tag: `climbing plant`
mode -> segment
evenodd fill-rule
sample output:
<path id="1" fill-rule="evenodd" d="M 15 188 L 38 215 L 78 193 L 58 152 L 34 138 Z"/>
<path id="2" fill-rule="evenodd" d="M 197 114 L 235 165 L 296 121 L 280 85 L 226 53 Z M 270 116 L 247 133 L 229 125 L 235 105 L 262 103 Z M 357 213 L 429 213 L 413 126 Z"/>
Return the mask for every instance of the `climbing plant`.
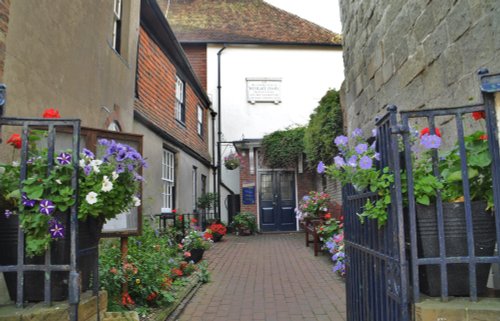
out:
<path id="1" fill-rule="evenodd" d="M 276 131 L 263 137 L 262 144 L 264 157 L 267 164 L 272 168 L 286 168 L 295 165 L 299 156 L 303 153 L 304 149 L 303 139 L 305 130 L 305 127 L 296 127 L 283 130 Z"/>
<path id="2" fill-rule="evenodd" d="M 310 168 L 315 168 L 320 160 L 327 164 L 333 163 L 333 158 L 338 152 L 335 145 L 332 140 L 343 133 L 343 116 L 340 101 L 339 92 L 333 89 L 325 94 L 320 101 L 319 104 L 311 115 L 308 125 L 305 130 L 304 139 L 304 150 Z"/>

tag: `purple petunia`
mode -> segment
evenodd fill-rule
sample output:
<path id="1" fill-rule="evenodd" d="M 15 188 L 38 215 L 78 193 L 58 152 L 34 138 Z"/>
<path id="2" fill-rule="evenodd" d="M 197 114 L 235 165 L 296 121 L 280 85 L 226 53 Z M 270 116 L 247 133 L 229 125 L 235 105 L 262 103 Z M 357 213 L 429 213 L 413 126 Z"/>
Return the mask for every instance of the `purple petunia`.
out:
<path id="1" fill-rule="evenodd" d="M 115 158 L 116 158 L 116 161 L 120 162 L 124 161 L 127 157 L 127 151 L 125 149 L 121 149 L 119 150 L 118 150 L 117 154 Z"/>
<path id="2" fill-rule="evenodd" d="M 355 128 L 352 134 L 353 138 L 354 137 L 362 136 L 363 135 L 363 131 L 359 128 Z"/>
<path id="3" fill-rule="evenodd" d="M 379 154 L 378 152 L 374 154 L 374 158 L 378 161 L 380 161 L 381 160 L 380 153 Z"/>
<path id="4" fill-rule="evenodd" d="M 125 170 L 123 165 L 121 164 L 119 164 L 117 165 L 115 170 L 117 174 L 120 174 L 124 172 Z"/>
<path id="5" fill-rule="evenodd" d="M 71 163 L 71 158 L 72 160 L 71 154 L 63 152 L 56 157 L 56 158 L 60 165 L 67 165 Z"/>
<path id="6" fill-rule="evenodd" d="M 89 165 L 85 165 L 83 169 L 86 176 L 90 175 L 91 171 L 92 171 L 92 167 Z"/>
<path id="7" fill-rule="evenodd" d="M 358 154 L 362 154 L 365 153 L 368 149 L 368 145 L 365 143 L 360 143 L 362 144 L 358 144 L 355 148 L 355 150 Z"/>
<path id="8" fill-rule="evenodd" d="M 377 128 L 373 128 L 375 129 L 372 129 L 372 137 L 376 137 L 377 135 Z"/>
<path id="9" fill-rule="evenodd" d="M 320 175 L 321 174 L 325 172 L 325 164 L 321 161 L 320 161 L 317 166 L 317 171 Z"/>
<path id="10" fill-rule="evenodd" d="M 344 252 L 338 251 L 340 252 L 335 253 L 332 257 L 332 260 L 336 261 L 345 257 L 345 256 Z"/>
<path id="11" fill-rule="evenodd" d="M 84 155 L 89 158 L 94 159 L 95 156 L 93 152 L 86 148 L 84 148 L 83 151 Z"/>
<path id="12" fill-rule="evenodd" d="M 336 156 L 335 158 L 334 156 L 334 162 L 336 167 L 339 168 L 344 167 L 346 164 L 344 158 L 340 156 Z"/>
<path id="13" fill-rule="evenodd" d="M 357 156 L 355 155 L 353 155 L 348 159 L 347 164 L 351 167 L 356 167 L 357 165 Z"/>
<path id="14" fill-rule="evenodd" d="M 25 192 L 24 194 L 23 192 L 22 197 L 22 205 L 28 207 L 34 207 L 36 202 L 35 200 L 29 200 Z"/>
<path id="15" fill-rule="evenodd" d="M 56 220 L 55 221 L 54 219 L 49 221 L 49 230 L 51 237 L 51 238 L 55 239 L 60 238 L 64 238 L 64 228 L 62 224 Z"/>
<path id="16" fill-rule="evenodd" d="M 348 137 L 344 136 L 345 135 L 340 135 L 335 138 L 334 142 L 336 145 L 337 146 L 346 146 L 348 142 Z"/>
<path id="17" fill-rule="evenodd" d="M 8 210 L 5 210 L 4 214 L 6 218 L 9 218 L 13 213 L 13 212 L 7 209 Z"/>
<path id="18" fill-rule="evenodd" d="M 372 166 L 372 160 L 371 158 L 367 156 L 364 156 L 360 159 L 359 164 L 360 168 L 363 169 L 370 169 Z"/>
<path id="19" fill-rule="evenodd" d="M 432 135 L 426 134 L 425 136 L 424 134 L 421 138 L 420 144 L 426 148 L 429 149 L 436 149 L 440 147 L 442 141 L 440 137 L 436 135 Z"/>
<path id="20" fill-rule="evenodd" d="M 40 213 L 47 215 L 50 215 L 55 210 L 55 206 L 52 201 L 45 199 L 40 202 L 39 208 Z"/>
<path id="21" fill-rule="evenodd" d="M 136 172 L 134 172 L 134 180 L 138 181 L 142 181 L 140 182 L 144 181 L 144 178 Z"/>

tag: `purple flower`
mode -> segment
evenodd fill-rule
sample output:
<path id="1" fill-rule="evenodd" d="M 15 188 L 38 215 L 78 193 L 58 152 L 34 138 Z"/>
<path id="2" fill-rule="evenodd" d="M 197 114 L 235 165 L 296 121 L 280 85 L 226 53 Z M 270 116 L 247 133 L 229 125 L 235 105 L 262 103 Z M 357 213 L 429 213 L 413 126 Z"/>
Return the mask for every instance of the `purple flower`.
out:
<path id="1" fill-rule="evenodd" d="M 358 128 L 354 129 L 354 130 L 352 134 L 353 137 L 361 136 L 363 135 L 363 131 L 359 128 Z"/>
<path id="2" fill-rule="evenodd" d="M 89 158 L 94 159 L 95 156 L 93 152 L 85 148 L 83 150 L 84 155 Z"/>
<path id="3" fill-rule="evenodd" d="M 370 148 L 371 150 L 375 150 L 376 148 L 376 139 L 370 146 Z"/>
<path id="4" fill-rule="evenodd" d="M 134 164 L 129 164 L 128 163 L 127 168 L 129 172 L 133 172 L 135 167 Z"/>
<path id="5" fill-rule="evenodd" d="M 340 251 L 338 252 L 332 256 L 332 260 L 336 261 L 342 258 L 344 258 L 345 255 L 344 252 L 340 252 Z"/>
<path id="6" fill-rule="evenodd" d="M 67 165 L 71 163 L 71 158 L 72 160 L 71 154 L 62 152 L 64 153 L 58 154 L 60 155 L 56 158 L 60 165 Z"/>
<path id="7" fill-rule="evenodd" d="M 4 214 L 6 218 L 9 218 L 13 213 L 13 212 L 9 210 L 5 210 Z"/>
<path id="8" fill-rule="evenodd" d="M 317 172 L 320 174 L 324 173 L 325 169 L 325 164 L 321 161 L 320 161 L 317 166 Z"/>
<path id="9" fill-rule="evenodd" d="M 120 174 L 124 172 L 125 170 L 122 164 L 118 164 L 115 170 L 117 174 Z"/>
<path id="10" fill-rule="evenodd" d="M 360 168 L 363 169 L 370 169 L 372 166 L 372 159 L 368 156 L 364 156 L 360 159 L 359 164 Z"/>
<path id="11" fill-rule="evenodd" d="M 50 220 L 49 223 L 49 230 L 50 234 L 53 239 L 62 238 L 64 238 L 64 228 L 62 224 L 56 220 Z"/>
<path id="12" fill-rule="evenodd" d="M 377 135 L 377 128 L 373 128 L 375 129 L 372 129 L 372 137 L 376 137 Z"/>
<path id="13" fill-rule="evenodd" d="M 144 181 L 144 178 L 136 172 L 134 172 L 134 180 L 139 181 Z"/>
<path id="14" fill-rule="evenodd" d="M 436 149 L 440 147 L 442 141 L 440 137 L 436 135 L 432 135 L 426 134 L 427 135 L 423 135 L 421 138 L 420 144 L 426 148 L 429 149 Z"/>
<path id="15" fill-rule="evenodd" d="M 334 156 L 334 162 L 337 168 L 340 168 L 345 166 L 346 164 L 344 158 L 340 156 L 336 156 L 335 158 Z"/>
<path id="16" fill-rule="evenodd" d="M 49 200 L 44 199 L 44 200 L 41 201 L 39 206 L 40 208 L 39 210 L 41 214 L 50 215 L 55 209 L 55 205 Z"/>
<path id="17" fill-rule="evenodd" d="M 380 153 L 378 153 L 378 152 L 374 154 L 374 158 L 379 161 L 381 160 Z"/>
<path id="18" fill-rule="evenodd" d="M 348 137 L 344 136 L 345 135 L 340 135 L 335 138 L 334 142 L 336 145 L 337 146 L 343 146 L 347 145 L 348 141 Z"/>
<path id="19" fill-rule="evenodd" d="M 35 200 L 31 200 L 27 197 L 26 193 L 23 193 L 22 196 L 22 205 L 28 207 L 34 207 L 34 206 L 36 202 Z"/>
<path id="20" fill-rule="evenodd" d="M 118 151 L 116 157 L 116 161 L 120 162 L 124 161 L 127 157 L 127 151 L 125 149 L 121 149 L 119 150 Z"/>
<path id="21" fill-rule="evenodd" d="M 106 139 L 99 139 L 98 142 L 99 144 L 104 146 L 108 146 L 110 145 L 110 141 Z"/>
<path id="22" fill-rule="evenodd" d="M 364 143 L 360 143 L 362 144 L 358 144 L 355 148 L 355 150 L 358 154 L 362 154 L 367 151 L 368 147 L 368 145 Z"/>
<path id="23" fill-rule="evenodd" d="M 89 176 L 92 170 L 92 167 L 90 165 L 86 165 L 85 167 L 84 165 L 83 171 L 84 169 L 84 174 L 87 176 Z"/>
<path id="24" fill-rule="evenodd" d="M 348 159 L 347 164 L 352 167 L 356 167 L 357 165 L 357 157 L 358 156 L 354 155 L 352 156 Z"/>

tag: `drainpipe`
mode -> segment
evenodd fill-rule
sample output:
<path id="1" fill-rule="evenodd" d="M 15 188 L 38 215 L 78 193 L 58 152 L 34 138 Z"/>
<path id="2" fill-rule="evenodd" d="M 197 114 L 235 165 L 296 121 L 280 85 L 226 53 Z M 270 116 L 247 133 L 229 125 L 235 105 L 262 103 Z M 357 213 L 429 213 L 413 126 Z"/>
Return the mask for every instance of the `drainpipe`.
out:
<path id="1" fill-rule="evenodd" d="M 217 161 L 218 169 L 217 173 L 218 175 L 217 201 L 217 209 L 216 214 L 218 219 L 220 219 L 221 209 L 221 193 L 220 195 L 221 187 L 221 182 L 222 178 L 221 171 L 221 142 L 222 138 L 221 123 L 221 56 L 222 52 L 226 49 L 225 43 L 222 48 L 218 51 L 217 55 L 217 59 L 218 65 L 217 64 L 218 78 L 217 92 L 218 98 L 218 111 L 217 109 L 218 117 L 218 134 L 217 149 L 218 163 Z"/>
<path id="2" fill-rule="evenodd" d="M 215 140 L 216 136 L 215 131 L 215 118 L 218 114 L 214 111 L 211 112 L 212 120 L 212 153 L 213 161 L 212 159 L 213 180 L 213 192 L 216 193 L 217 191 L 217 171 L 216 160 L 215 147 L 216 143 Z M 217 200 L 214 199 L 214 202 L 213 206 L 215 212 L 217 209 Z"/>

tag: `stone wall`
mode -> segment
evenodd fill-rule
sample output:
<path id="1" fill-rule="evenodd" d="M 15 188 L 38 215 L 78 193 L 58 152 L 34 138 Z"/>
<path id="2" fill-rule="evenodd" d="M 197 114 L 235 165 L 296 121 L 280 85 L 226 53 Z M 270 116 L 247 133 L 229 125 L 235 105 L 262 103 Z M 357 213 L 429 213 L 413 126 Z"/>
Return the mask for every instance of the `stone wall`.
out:
<path id="1" fill-rule="evenodd" d="M 373 127 L 375 117 L 384 113 L 384 105 L 389 104 L 396 104 L 399 109 L 416 109 L 464 105 L 480 102 L 479 84 L 476 72 L 480 67 L 486 67 L 492 72 L 500 72 L 500 6 L 497 0 L 340 0 L 344 40 L 345 86 L 344 94 L 347 126 L 349 131 L 359 126 L 367 130 Z"/>

